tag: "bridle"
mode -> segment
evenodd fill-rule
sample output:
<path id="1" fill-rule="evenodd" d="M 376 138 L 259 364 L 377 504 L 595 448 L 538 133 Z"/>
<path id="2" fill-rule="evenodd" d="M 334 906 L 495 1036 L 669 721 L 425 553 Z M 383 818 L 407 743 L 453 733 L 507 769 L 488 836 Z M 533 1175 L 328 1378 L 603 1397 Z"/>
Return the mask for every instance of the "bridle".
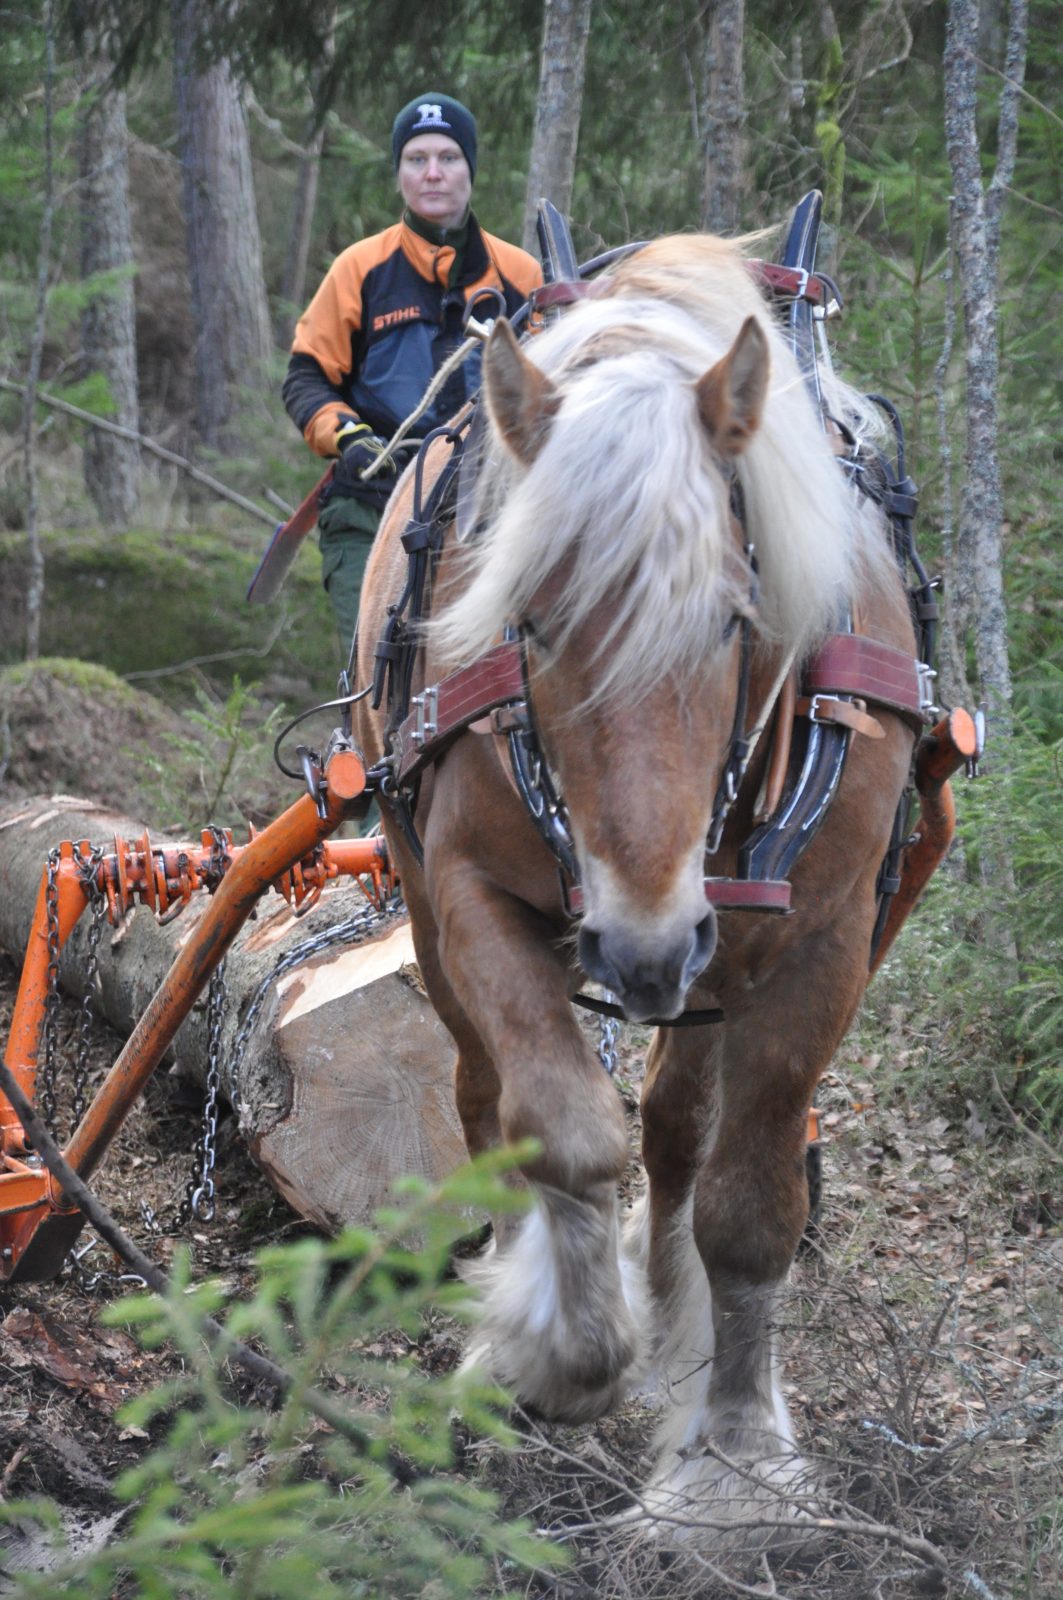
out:
<path id="1" fill-rule="evenodd" d="M 535 713 L 528 645 L 541 637 L 541 627 L 528 617 L 504 630 L 506 640 L 519 643 L 524 695 L 521 713 L 505 728 L 514 783 L 537 830 L 561 866 L 566 905 L 571 909 L 574 900 L 572 889 L 579 884 L 579 867 L 567 809 L 545 748 Z M 753 727 L 748 724 L 749 696 L 753 648 L 752 615 L 759 601 L 759 577 L 754 548 L 746 542 L 743 551 L 749 573 L 749 597 L 746 606 L 733 612 L 721 633 L 720 646 L 729 642 L 737 629 L 740 635 L 738 674 L 732 726 L 711 809 L 705 855 L 712 856 L 718 851 L 727 819 L 737 799 L 741 784 L 770 709 L 770 704 Z"/>

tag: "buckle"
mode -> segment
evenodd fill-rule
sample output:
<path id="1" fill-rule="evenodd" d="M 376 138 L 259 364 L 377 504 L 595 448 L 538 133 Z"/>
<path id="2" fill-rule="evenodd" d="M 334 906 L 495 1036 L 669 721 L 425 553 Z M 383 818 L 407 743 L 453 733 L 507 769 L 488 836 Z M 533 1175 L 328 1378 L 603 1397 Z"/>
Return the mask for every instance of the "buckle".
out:
<path id="1" fill-rule="evenodd" d="M 416 724 L 411 736 L 414 743 L 418 750 L 422 749 L 427 741 L 435 736 L 438 731 L 438 686 L 433 686 L 425 689 L 424 693 L 411 698 L 411 705 L 416 707 Z"/>
<path id="2" fill-rule="evenodd" d="M 936 703 L 933 692 L 933 682 L 938 674 L 929 664 L 916 661 L 919 690 L 919 707 L 921 715 L 929 722 L 933 722 L 941 710 Z"/>
<path id="3" fill-rule="evenodd" d="M 829 719 L 825 717 L 821 718 L 818 714 L 818 707 L 821 702 L 825 703 L 834 698 L 823 694 L 815 693 L 810 697 L 807 713 L 809 721 L 818 725 L 826 725 Z"/>

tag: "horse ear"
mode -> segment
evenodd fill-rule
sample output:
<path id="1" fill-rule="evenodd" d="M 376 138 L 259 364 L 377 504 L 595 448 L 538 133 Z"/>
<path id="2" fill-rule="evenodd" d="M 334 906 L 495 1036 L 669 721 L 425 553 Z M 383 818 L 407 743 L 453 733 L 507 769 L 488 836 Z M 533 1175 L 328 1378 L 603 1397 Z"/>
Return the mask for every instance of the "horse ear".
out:
<path id="1" fill-rule="evenodd" d="M 507 320 L 498 319 L 488 339 L 484 357 L 484 387 L 489 414 L 503 442 L 523 465 L 530 466 L 538 454 L 548 434 L 550 423 L 560 404 L 560 397 L 553 382 L 523 354 Z"/>
<path id="2" fill-rule="evenodd" d="M 755 317 L 748 316 L 728 353 L 701 377 L 695 385 L 699 414 L 717 450 L 726 455 L 738 455 L 744 450 L 760 424 L 770 371 L 770 360 L 767 338 Z"/>

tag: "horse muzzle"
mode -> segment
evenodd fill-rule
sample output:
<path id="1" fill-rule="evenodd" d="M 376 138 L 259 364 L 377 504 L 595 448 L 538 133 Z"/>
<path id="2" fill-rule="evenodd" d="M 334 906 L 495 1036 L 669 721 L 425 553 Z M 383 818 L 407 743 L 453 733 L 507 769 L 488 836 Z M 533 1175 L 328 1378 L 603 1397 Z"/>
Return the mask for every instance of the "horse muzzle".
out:
<path id="1" fill-rule="evenodd" d="M 672 1020 L 682 1012 L 689 987 L 710 962 L 717 944 L 716 912 L 709 905 L 700 921 L 669 937 L 656 930 L 641 930 L 619 925 L 597 929 L 585 922 L 578 935 L 578 955 L 586 975 L 612 991 L 630 1021 L 646 1023 L 656 1019 Z"/>

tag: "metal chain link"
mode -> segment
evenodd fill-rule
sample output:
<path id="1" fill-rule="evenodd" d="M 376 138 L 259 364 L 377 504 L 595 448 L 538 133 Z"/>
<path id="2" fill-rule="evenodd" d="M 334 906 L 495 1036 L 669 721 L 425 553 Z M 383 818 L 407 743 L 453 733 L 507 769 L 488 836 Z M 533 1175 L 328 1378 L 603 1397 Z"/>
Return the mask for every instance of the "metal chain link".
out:
<path id="1" fill-rule="evenodd" d="M 224 960 L 213 971 L 209 984 L 207 1012 L 208 1048 L 208 1066 L 200 1145 L 181 1211 L 182 1220 L 194 1220 L 205 1223 L 212 1222 L 215 1214 L 215 1187 L 213 1175 L 216 1159 L 216 1148 L 221 1052 L 221 1035 L 226 999 L 224 973 L 226 964 Z"/>
<path id="2" fill-rule="evenodd" d="M 617 1047 L 621 1024 L 618 1018 L 602 1014 L 599 1019 L 599 1036 L 598 1055 L 603 1068 L 610 1077 L 614 1076 L 618 1064 Z M 603 990 L 603 996 L 608 1002 L 616 1004 L 616 998 L 609 990 Z"/>
<path id="3" fill-rule="evenodd" d="M 57 846 L 48 853 L 45 891 L 48 953 L 47 988 L 37 1079 L 37 1099 L 41 1114 L 49 1133 L 55 1136 L 57 1111 L 55 1093 L 56 1051 L 60 1006 L 59 991 L 59 962 L 60 938 L 57 882 L 60 851 Z"/>
<path id="4" fill-rule="evenodd" d="M 78 1042 L 73 1077 L 73 1093 L 71 1135 L 77 1130 L 86 1110 L 89 1069 L 88 1061 L 94 1015 L 94 996 L 99 986 L 99 970 L 98 949 L 106 913 L 106 896 L 97 878 L 104 854 L 102 846 L 96 845 L 87 856 L 77 853 L 79 877 L 88 897 L 91 920 L 88 926 L 85 986 L 80 1009 Z"/>
<path id="5" fill-rule="evenodd" d="M 371 904 L 341 923 L 321 930 L 285 953 L 261 981 L 253 996 L 233 1043 L 229 1061 L 231 1103 L 237 1113 L 241 1108 L 234 1081 L 251 1033 L 272 986 L 292 968 L 311 956 L 342 942 L 357 943 L 390 918 L 403 913 L 406 905 L 397 894 L 379 908 Z"/>
<path id="6" fill-rule="evenodd" d="M 238 1115 L 241 1108 L 234 1081 L 252 1031 L 273 985 L 291 968 L 338 943 L 358 943 L 386 920 L 402 913 L 406 907 L 397 894 L 380 909 L 370 904 L 343 922 L 317 932 L 287 951 L 262 979 L 254 993 L 231 1048 L 227 1064 L 230 1104 Z M 220 999 L 215 985 L 220 969 L 213 974 L 208 999 L 209 1053 L 202 1140 L 184 1200 L 169 1223 L 171 1232 L 181 1229 L 191 1220 L 211 1222 L 215 1209 L 215 1188 L 213 1178 L 216 1145 L 217 1101 L 221 1080 L 221 1040 L 225 987 L 220 988 Z M 140 1204 L 144 1225 L 156 1236 L 164 1231 L 164 1223 L 147 1203 Z"/>

